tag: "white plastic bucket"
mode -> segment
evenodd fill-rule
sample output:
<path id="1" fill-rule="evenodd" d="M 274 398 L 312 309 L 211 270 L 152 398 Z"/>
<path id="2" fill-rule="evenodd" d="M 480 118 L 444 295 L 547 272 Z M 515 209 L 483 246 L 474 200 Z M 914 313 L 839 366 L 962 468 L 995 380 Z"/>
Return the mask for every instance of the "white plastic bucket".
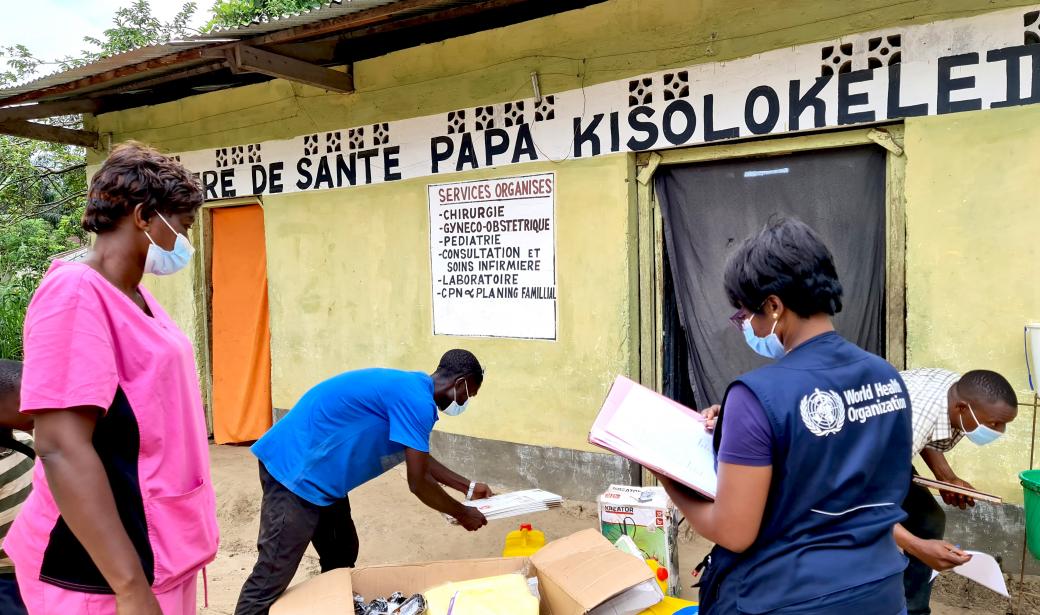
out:
<path id="1" fill-rule="evenodd" d="M 1040 323 L 1025 324 L 1024 337 L 1026 360 L 1026 364 L 1029 374 L 1029 381 L 1030 389 L 1035 392 L 1040 388 Z"/>

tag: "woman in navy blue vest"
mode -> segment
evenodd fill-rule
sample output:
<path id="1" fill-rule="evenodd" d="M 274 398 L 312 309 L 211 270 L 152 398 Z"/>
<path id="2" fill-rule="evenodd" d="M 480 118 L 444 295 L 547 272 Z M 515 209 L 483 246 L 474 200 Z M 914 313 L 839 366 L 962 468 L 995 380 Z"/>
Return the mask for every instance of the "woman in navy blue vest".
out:
<path id="1" fill-rule="evenodd" d="M 670 481 L 661 481 L 696 532 L 716 543 L 701 582 L 701 612 L 710 615 L 750 614 L 829 615 L 853 608 L 856 615 L 897 615 L 904 612 L 902 573 L 907 561 L 893 540 L 893 526 L 905 517 L 901 507 L 911 476 L 911 405 L 898 372 L 884 360 L 843 339 L 834 330 L 831 319 L 841 308 L 842 288 L 829 250 L 810 227 L 791 219 L 774 222 L 742 245 L 725 268 L 725 290 L 738 313 L 734 317 L 752 350 L 776 362 L 739 377 L 728 390 L 714 428 L 719 485 L 715 502 L 710 502 Z"/>

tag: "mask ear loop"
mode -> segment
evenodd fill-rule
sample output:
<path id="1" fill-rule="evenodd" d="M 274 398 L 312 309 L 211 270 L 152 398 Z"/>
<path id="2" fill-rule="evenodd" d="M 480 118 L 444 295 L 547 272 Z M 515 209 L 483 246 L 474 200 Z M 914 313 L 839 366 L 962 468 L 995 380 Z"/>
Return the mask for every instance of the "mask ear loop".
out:
<path id="1" fill-rule="evenodd" d="M 971 407 L 966 401 L 965 404 L 968 407 L 973 419 L 976 423 L 976 431 L 981 424 L 978 420 Z M 963 424 L 963 412 L 959 416 L 959 421 L 962 432 L 968 433 Z"/>
<path id="2" fill-rule="evenodd" d="M 775 331 L 779 323 L 779 315 L 774 314 L 774 322 L 769 335 L 775 335 Z M 786 346 L 784 346 L 785 351 L 786 353 Z M 779 336 L 777 336 L 778 342 L 779 340 Z M 782 346 L 783 344 L 782 340 L 781 342 Z"/>
<path id="3" fill-rule="evenodd" d="M 158 212 L 156 212 L 156 214 L 166 225 L 169 229 L 177 235 L 180 235 L 172 226 L 166 219 L 163 215 Z"/>
<path id="4" fill-rule="evenodd" d="M 973 419 L 976 423 L 976 429 L 977 429 L 983 425 L 981 423 L 975 414 L 973 409 L 969 403 L 965 402 L 968 407 Z"/>
<path id="5" fill-rule="evenodd" d="M 157 217 L 159 217 L 170 230 L 178 237 L 182 236 L 182 234 L 177 232 L 172 226 L 165 218 L 163 215 L 158 212 L 155 212 Z M 148 230 L 143 230 L 146 236 L 152 244 L 162 249 L 154 240 L 147 231 Z"/>

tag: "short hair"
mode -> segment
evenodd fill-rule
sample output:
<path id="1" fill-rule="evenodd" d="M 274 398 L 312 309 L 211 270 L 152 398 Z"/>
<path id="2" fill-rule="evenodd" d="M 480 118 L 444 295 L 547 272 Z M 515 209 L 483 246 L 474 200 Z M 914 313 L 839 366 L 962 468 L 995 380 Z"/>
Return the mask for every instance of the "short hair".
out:
<path id="1" fill-rule="evenodd" d="M 971 399 L 990 404 L 1003 403 L 1017 411 L 1018 400 L 1016 392 L 1008 380 L 998 373 L 990 370 L 973 370 L 964 374 L 957 383 L 958 392 Z"/>
<path id="2" fill-rule="evenodd" d="M 156 212 L 165 216 L 196 211 L 204 202 L 204 194 L 200 182 L 179 162 L 150 147 L 134 141 L 128 141 L 115 147 L 92 179 L 87 201 L 81 224 L 84 230 L 98 234 L 106 233 L 116 228 L 122 219 L 131 214 L 138 204 L 142 204 L 142 216 L 149 220 Z"/>
<path id="3" fill-rule="evenodd" d="M 477 386 L 481 386 L 483 379 L 484 369 L 479 362 L 473 353 L 463 349 L 453 349 L 448 351 L 443 355 L 437 368 L 437 371 L 451 378 L 458 378 L 473 377 Z"/>
<path id="4" fill-rule="evenodd" d="M 763 230 L 748 238 L 729 259 L 724 272 L 724 286 L 729 300 L 734 307 L 747 309 L 759 314 L 768 297 L 772 295 L 779 297 L 785 306 L 803 318 L 822 313 L 833 315 L 841 311 L 843 290 L 837 274 L 832 254 L 813 229 L 798 219 L 782 218 L 768 223 Z"/>
<path id="5" fill-rule="evenodd" d="M 23 365 L 20 361 L 8 360 L 0 360 L 0 399 L 19 392 Z"/>

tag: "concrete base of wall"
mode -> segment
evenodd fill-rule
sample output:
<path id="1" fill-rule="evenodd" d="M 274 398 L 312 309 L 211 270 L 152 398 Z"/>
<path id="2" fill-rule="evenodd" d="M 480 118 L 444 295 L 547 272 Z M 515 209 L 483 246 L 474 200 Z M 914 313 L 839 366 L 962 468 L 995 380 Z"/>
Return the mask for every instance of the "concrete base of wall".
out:
<path id="1" fill-rule="evenodd" d="M 503 442 L 434 431 L 431 442 L 434 455 L 451 468 L 465 475 L 481 481 L 514 489 L 539 488 L 559 494 L 568 499 L 591 502 L 611 484 L 641 484 L 640 466 L 613 455 Z M 946 506 L 939 501 L 947 516 L 946 540 L 963 548 L 988 553 L 999 559 L 1004 572 L 1017 575 L 1021 567 L 1025 519 L 1023 507 L 1017 505 L 980 503 L 964 511 Z M 1040 574 L 1040 563 L 1026 552 L 1026 574 Z M 284 416 L 288 409 L 274 409 L 274 417 L 276 421 Z"/>
<path id="2" fill-rule="evenodd" d="M 557 493 L 569 499 L 592 502 L 611 483 L 639 485 L 641 480 L 639 466 L 613 455 L 518 444 L 436 432 L 432 436 L 432 447 L 435 456 L 456 471 L 475 479 L 513 489 L 540 488 Z M 939 501 L 947 516 L 946 540 L 963 548 L 987 553 L 999 559 L 1005 572 L 1017 575 L 1022 561 L 1024 510 L 1019 505 L 979 503 L 975 507 L 964 511 L 946 506 Z M 1026 552 L 1026 574 L 1040 574 L 1040 563 Z"/>
<path id="3" fill-rule="evenodd" d="M 511 489 L 540 488 L 574 500 L 593 501 L 611 484 L 640 484 L 640 467 L 618 456 L 559 448 L 542 447 L 504 442 L 438 432 L 434 432 L 431 442 L 434 455 L 447 466 L 464 475 L 490 484 L 503 485 Z"/>
<path id="4" fill-rule="evenodd" d="M 946 527 L 946 540 L 963 548 L 987 553 L 999 559 L 1003 570 L 1007 573 L 1016 575 L 1020 572 L 1024 534 L 1024 510 L 1021 506 L 1009 504 L 992 504 L 984 502 L 978 502 L 975 507 L 963 511 L 959 509 L 946 506 L 940 502 L 947 516 Z M 1027 552 L 1026 557 L 1026 574 L 1040 574 L 1040 563 Z"/>

